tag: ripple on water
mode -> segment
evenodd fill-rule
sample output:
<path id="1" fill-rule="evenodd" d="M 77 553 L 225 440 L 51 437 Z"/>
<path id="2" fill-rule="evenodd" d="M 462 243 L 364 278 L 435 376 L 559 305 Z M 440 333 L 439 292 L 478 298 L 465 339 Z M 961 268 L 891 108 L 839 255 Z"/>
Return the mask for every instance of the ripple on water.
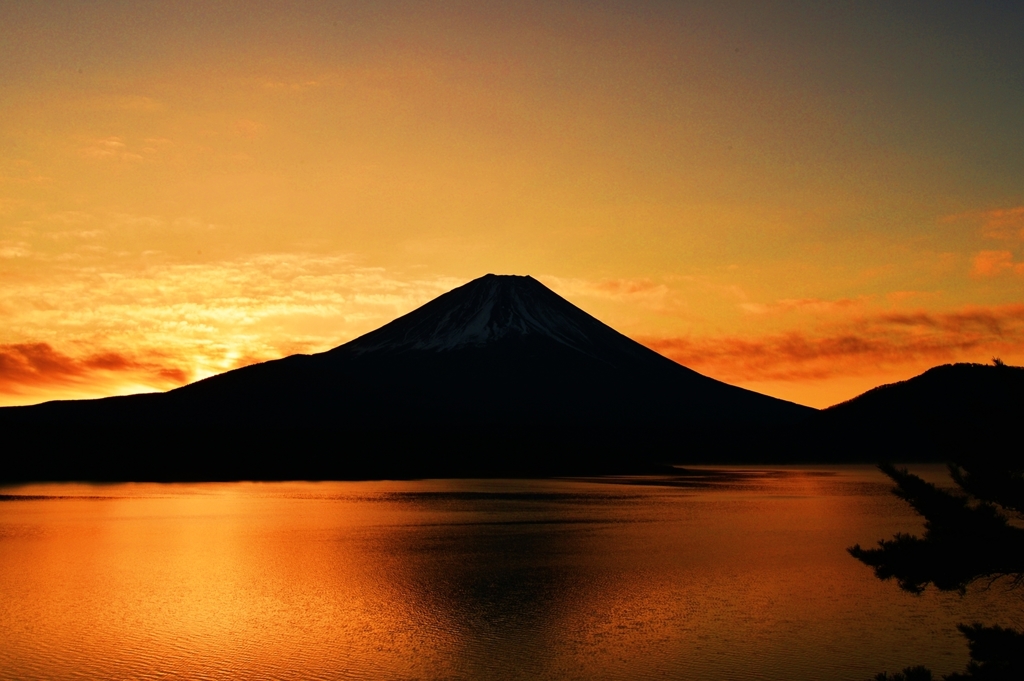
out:
<path id="1" fill-rule="evenodd" d="M 771 679 L 868 678 L 880 671 L 924 662 L 943 674 L 963 666 L 967 651 L 952 625 L 1000 613 L 1019 618 L 996 592 L 959 599 L 932 593 L 914 599 L 879 581 L 846 554 L 844 547 L 919 528 L 918 520 L 888 494 L 888 483 L 872 468 L 835 468 L 822 471 L 701 471 L 676 479 L 619 480 L 617 485 L 582 481 L 455 481 L 182 485 L 37 486 L 4 491 L 0 512 L 0 677 L 23 679 L 620 679 L 690 678 Z"/>

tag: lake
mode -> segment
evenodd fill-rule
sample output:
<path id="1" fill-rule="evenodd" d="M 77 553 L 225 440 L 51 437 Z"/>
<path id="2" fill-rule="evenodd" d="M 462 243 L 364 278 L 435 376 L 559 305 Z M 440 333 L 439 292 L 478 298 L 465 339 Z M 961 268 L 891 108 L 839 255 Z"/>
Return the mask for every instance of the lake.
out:
<path id="1" fill-rule="evenodd" d="M 862 679 L 922 662 L 941 674 L 964 668 L 968 651 L 954 624 L 976 620 L 1021 627 L 1020 597 L 999 585 L 960 596 L 929 591 L 917 598 L 881 581 L 844 551 L 852 543 L 871 544 L 898 531 L 921 531 L 920 519 L 889 492 L 889 481 L 872 467 L 835 467 L 708 470 L 686 479 L 634 478 L 611 483 L 582 480 L 437 480 L 396 482 L 32 485 L 0 489 L 0 678 L 11 679 Z M 942 467 L 914 467 L 931 479 L 942 479 Z"/>

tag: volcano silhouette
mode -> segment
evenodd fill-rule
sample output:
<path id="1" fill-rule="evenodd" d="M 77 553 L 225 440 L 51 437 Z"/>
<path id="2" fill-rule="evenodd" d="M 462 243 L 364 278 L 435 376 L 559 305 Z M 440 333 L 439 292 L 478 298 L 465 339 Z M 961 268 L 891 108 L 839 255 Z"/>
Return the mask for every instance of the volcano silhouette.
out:
<path id="1" fill-rule="evenodd" d="M 723 437 L 756 433 L 801 422 L 815 410 L 721 383 L 679 365 L 618 333 L 528 276 L 488 275 L 455 289 L 376 330 L 329 351 L 312 355 L 296 355 L 235 370 L 165 393 L 0 409 L 0 423 L 22 454 L 15 477 L 53 479 L 225 479 L 340 478 L 463 475 L 577 474 L 638 469 L 656 462 L 677 459 Z"/>

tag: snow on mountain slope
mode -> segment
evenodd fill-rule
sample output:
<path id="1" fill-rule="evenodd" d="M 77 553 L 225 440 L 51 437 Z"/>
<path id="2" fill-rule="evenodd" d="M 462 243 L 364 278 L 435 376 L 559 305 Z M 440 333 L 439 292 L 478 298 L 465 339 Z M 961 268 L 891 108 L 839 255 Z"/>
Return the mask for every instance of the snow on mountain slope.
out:
<path id="1" fill-rule="evenodd" d="M 614 344 L 620 352 L 624 344 L 635 345 L 631 341 L 568 302 L 529 276 L 497 275 L 489 274 L 453 290 L 400 318 L 341 347 L 357 354 L 408 350 L 446 352 L 471 347 L 483 347 L 504 339 L 532 336 L 540 336 L 590 355 L 596 355 L 599 347 Z"/>

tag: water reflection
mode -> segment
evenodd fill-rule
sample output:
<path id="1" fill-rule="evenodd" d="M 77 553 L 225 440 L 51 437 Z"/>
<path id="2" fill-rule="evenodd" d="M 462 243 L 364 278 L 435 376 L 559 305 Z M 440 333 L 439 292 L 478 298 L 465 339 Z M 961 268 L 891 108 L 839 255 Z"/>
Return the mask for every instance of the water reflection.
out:
<path id="1" fill-rule="evenodd" d="M 619 480 L 620 485 L 579 481 L 456 481 L 183 485 L 39 486 L 3 490 L 0 519 L 0 677 L 33 679 L 112 678 L 422 678 L 509 679 L 522 678 L 865 678 L 910 659 L 947 671 L 963 666 L 967 654 L 951 623 L 972 618 L 971 608 L 999 607 L 999 599 L 901 598 L 845 554 L 845 546 L 916 528 L 916 517 L 888 494 L 886 481 L 869 467 L 824 470 L 698 471 L 668 479 Z"/>

